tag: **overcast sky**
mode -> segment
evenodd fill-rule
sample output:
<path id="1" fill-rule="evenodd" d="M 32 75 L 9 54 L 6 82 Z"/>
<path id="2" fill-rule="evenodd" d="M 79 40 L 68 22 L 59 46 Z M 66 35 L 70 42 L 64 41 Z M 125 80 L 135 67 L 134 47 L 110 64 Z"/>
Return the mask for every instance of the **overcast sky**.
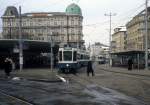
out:
<path id="1" fill-rule="evenodd" d="M 134 16 L 145 8 L 145 0 L 0 0 L 0 16 L 2 16 L 7 6 L 12 6 L 12 5 L 17 7 L 22 6 L 22 13 L 31 12 L 64 12 L 67 6 L 73 2 L 78 4 L 82 10 L 82 14 L 84 18 L 83 21 L 83 29 L 84 39 L 86 43 L 86 45 L 90 43 L 99 42 L 109 45 L 109 17 L 104 15 L 104 14 L 108 14 L 111 12 L 112 14 L 116 14 L 116 16 L 112 16 L 112 32 L 113 34 L 113 29 L 119 26 L 124 26 L 128 21 L 132 19 L 133 15 Z M 1 22 L 0 20 L 0 27 L 2 27 Z"/>

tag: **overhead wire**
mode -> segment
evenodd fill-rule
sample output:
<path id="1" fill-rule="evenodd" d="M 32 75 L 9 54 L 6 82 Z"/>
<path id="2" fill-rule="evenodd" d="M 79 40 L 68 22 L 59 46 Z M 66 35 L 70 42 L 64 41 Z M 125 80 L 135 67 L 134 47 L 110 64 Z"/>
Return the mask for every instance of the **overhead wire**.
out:
<path id="1" fill-rule="evenodd" d="M 89 27 L 95 27 L 93 28 L 102 26 L 105 24 L 110 22 L 109 21 L 108 19 L 107 21 L 94 23 L 90 24 L 86 24 L 82 26 Z M 129 14 L 129 12 L 130 12 L 131 15 L 131 12 L 132 11 L 133 11 L 132 14 L 134 11 L 134 13 L 145 4 L 141 4 L 141 5 L 133 9 L 132 10 L 125 12 L 127 13 L 123 13 L 121 14 L 125 14 L 127 15 L 127 18 L 126 16 L 120 19 L 119 20 L 119 21 L 124 20 L 128 18 L 129 18 L 129 15 L 128 15 L 127 14 Z M 61 3 L 59 2 L 63 0 L 58 0 L 58 1 L 50 5 L 56 5 L 58 2 Z M 22 0 L 19 1 L 19 2 L 12 4 L 14 5 L 18 5 Z M 73 1 L 74 1 L 75 0 L 73 0 Z M 78 1 L 79 3 L 79 0 Z M 0 11 L 1 11 L 1 10 L 0 9 Z M 131 18 L 132 17 L 130 17 L 130 18 Z M 100 25 L 101 26 L 99 26 L 99 25 Z M 1 27 L 0 26 L 0 28 L 1 28 Z"/>
<path id="2" fill-rule="evenodd" d="M 139 14 L 137 13 L 138 11 L 140 12 L 141 11 L 142 11 L 141 8 L 144 6 L 144 4 L 142 4 L 139 6 L 138 7 L 134 8 L 129 11 L 126 12 L 121 14 L 121 15 L 119 15 L 119 17 L 121 17 L 121 15 L 127 14 L 121 18 L 119 19 L 117 18 L 117 21 L 115 22 L 115 24 L 120 24 L 120 21 L 124 21 L 125 23 L 127 23 L 127 21 L 128 21 L 133 18 L 136 14 Z M 118 16 L 117 17 L 118 17 Z"/>
<path id="3" fill-rule="evenodd" d="M 109 22 L 108 19 L 107 21 L 94 23 L 90 24 L 85 24 L 84 26 L 90 27 L 91 26 L 102 25 Z"/>
<path id="4" fill-rule="evenodd" d="M 132 18 L 134 16 L 131 16 L 131 14 L 136 13 L 140 8 L 144 6 L 144 4 L 141 4 L 141 5 L 135 8 L 128 11 L 124 13 L 122 13 L 122 15 L 126 14 L 124 17 L 119 19 L 119 21 L 122 21 L 123 20 Z M 104 25 L 105 23 L 109 23 L 109 20 L 106 20 L 108 21 L 94 23 L 90 24 L 86 24 L 83 26 L 90 27 L 96 27 L 98 25 Z M 133 11 L 133 12 L 132 13 L 132 11 Z M 120 16 L 120 15 L 119 14 L 119 16 Z"/>
<path id="5" fill-rule="evenodd" d="M 139 11 L 141 11 L 141 9 L 144 5 L 145 4 L 141 4 L 141 5 L 128 11 L 124 13 L 122 13 L 122 15 L 126 14 L 125 15 L 124 17 L 119 19 L 120 20 L 117 20 L 117 24 L 120 23 L 119 21 L 122 21 L 126 19 L 130 19 L 136 15 L 132 16 L 130 16 L 138 12 Z M 95 32 L 98 30 L 95 30 L 95 27 L 99 28 L 103 26 L 104 24 L 109 23 L 109 21 L 105 21 L 103 22 L 99 22 L 92 24 L 88 24 L 84 25 L 84 26 L 89 28 L 94 27 L 94 29 L 92 29 L 91 33 L 94 33 L 95 35 L 94 30 Z M 103 33 L 101 33 L 96 33 L 96 35 L 99 35 Z M 112 25 L 113 27 L 113 22 Z M 121 16 L 120 14 L 119 16 Z M 126 20 L 126 22 L 127 22 L 127 21 Z M 87 34 L 86 33 L 86 35 L 87 35 Z M 89 35 L 90 35 L 90 34 L 89 33 Z"/>

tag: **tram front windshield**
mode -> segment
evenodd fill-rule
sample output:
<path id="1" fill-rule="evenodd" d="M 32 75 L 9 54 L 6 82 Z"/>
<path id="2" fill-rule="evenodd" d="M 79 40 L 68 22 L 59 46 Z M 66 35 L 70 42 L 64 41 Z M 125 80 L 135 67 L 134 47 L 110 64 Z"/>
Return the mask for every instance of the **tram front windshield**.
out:
<path id="1" fill-rule="evenodd" d="M 72 61 L 72 51 L 65 51 L 63 52 L 64 54 L 64 61 Z"/>

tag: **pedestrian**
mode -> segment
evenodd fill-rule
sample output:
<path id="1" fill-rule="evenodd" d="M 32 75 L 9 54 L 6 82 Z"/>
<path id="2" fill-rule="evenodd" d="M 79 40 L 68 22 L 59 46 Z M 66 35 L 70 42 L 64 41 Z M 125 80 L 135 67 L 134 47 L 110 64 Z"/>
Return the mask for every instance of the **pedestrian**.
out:
<path id="1" fill-rule="evenodd" d="M 11 62 L 12 69 L 10 70 L 15 70 L 16 69 L 15 64 L 15 62 L 11 59 L 9 57 L 9 61 Z"/>
<path id="2" fill-rule="evenodd" d="M 132 70 L 133 63 L 132 58 L 129 58 L 128 61 L 128 70 Z"/>
<path id="3" fill-rule="evenodd" d="M 6 78 L 9 78 L 10 77 L 10 73 L 12 70 L 12 60 L 10 58 L 6 58 L 4 62 L 4 70 Z"/>
<path id="4" fill-rule="evenodd" d="M 87 75 L 88 77 L 91 72 L 93 77 L 94 75 L 94 71 L 92 65 L 92 61 L 90 61 L 92 60 L 88 61 L 87 70 Z"/>

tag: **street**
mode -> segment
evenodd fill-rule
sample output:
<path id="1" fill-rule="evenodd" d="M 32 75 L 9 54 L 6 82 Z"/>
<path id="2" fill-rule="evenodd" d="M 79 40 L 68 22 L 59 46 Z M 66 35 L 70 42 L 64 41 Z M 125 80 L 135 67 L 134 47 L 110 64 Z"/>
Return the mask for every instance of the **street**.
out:
<path id="1" fill-rule="evenodd" d="M 94 65 L 95 71 L 95 75 L 96 76 L 92 77 L 93 76 L 87 77 L 86 73 L 85 68 L 81 69 L 76 76 L 71 74 L 58 74 L 55 72 L 53 72 L 53 75 L 58 75 L 67 80 L 68 82 L 61 82 L 57 76 L 52 77 L 54 78 L 49 77 L 52 76 L 51 71 L 50 73 L 49 69 L 43 70 L 25 70 L 20 72 L 16 71 L 12 73 L 13 78 L 9 79 L 4 79 L 1 75 L 0 86 L 0 92 L 1 96 L 0 99 L 1 105 L 19 105 L 17 104 L 21 102 L 15 99 L 11 99 L 7 96 L 4 96 L 3 93 L 7 93 L 6 94 L 14 97 L 24 101 L 23 104 L 19 104 L 20 105 L 29 105 L 28 103 L 30 103 L 30 105 L 59 105 L 59 104 L 64 105 L 148 105 L 149 99 L 149 88 L 150 86 L 148 80 L 145 79 L 139 80 L 139 78 L 135 78 L 135 77 L 123 74 L 118 74 L 98 69 L 103 66 L 99 65 L 95 64 L 97 65 Z M 3 73 L 0 74 L 3 75 Z M 3 98 L 6 97 L 8 98 Z M 12 100 L 14 101 L 9 101 Z"/>

